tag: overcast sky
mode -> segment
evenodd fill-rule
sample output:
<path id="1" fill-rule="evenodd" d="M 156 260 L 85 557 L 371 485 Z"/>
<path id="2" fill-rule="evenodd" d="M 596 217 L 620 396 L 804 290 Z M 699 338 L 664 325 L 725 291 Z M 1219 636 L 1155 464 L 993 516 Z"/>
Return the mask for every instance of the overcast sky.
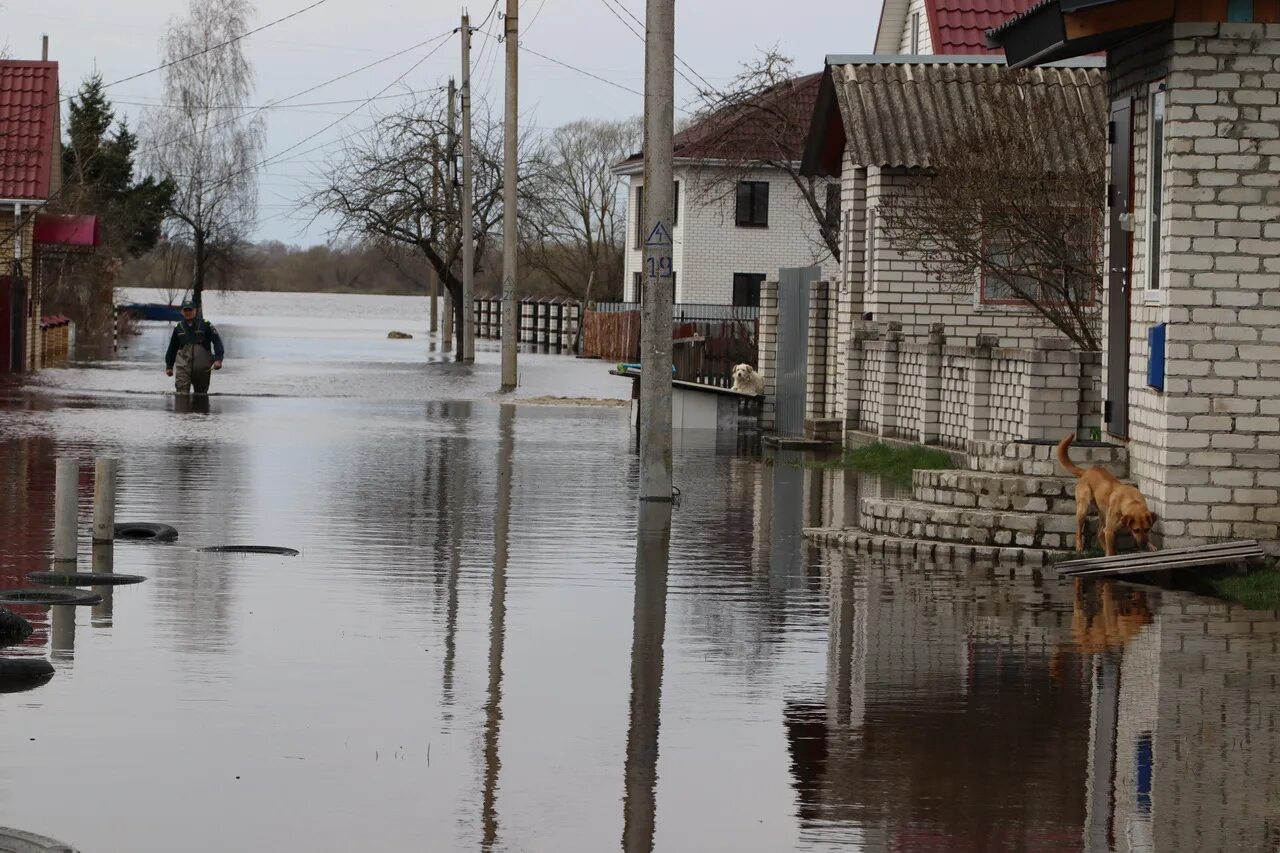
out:
<path id="1" fill-rule="evenodd" d="M 322 5 L 243 41 L 256 73 L 255 105 L 278 100 L 459 26 L 460 5 L 440 0 L 327 0 Z M 819 71 L 826 53 L 870 53 L 880 6 L 876 0 L 797 0 L 779 5 L 726 0 L 677 0 L 677 55 L 713 84 L 721 85 L 760 49 L 774 46 L 796 59 L 799 71 Z M 50 36 L 50 58 L 58 61 L 64 96 L 96 69 L 109 82 L 157 65 L 160 39 L 170 18 L 185 13 L 185 0 L 117 0 L 109 4 L 90 4 L 82 0 L 0 0 L 1 42 L 12 59 L 39 59 L 41 34 Z M 628 88 L 643 91 L 643 46 L 602 0 L 521 0 L 522 45 Z M 619 118 L 642 113 L 642 98 L 521 51 L 521 122 L 550 128 L 582 117 Z M 261 212 L 257 237 L 305 245 L 327 240 L 325 222 L 309 226 L 292 211 L 326 152 L 307 150 L 369 125 L 370 110 L 363 108 L 343 122 L 262 170 L 259 177 Z M 434 44 L 298 98 L 295 107 L 269 110 L 265 156 L 280 152 L 325 127 L 410 69 Z M 473 40 L 473 84 L 477 94 L 501 104 L 502 46 L 478 33 Z M 119 114 L 127 115 L 135 129 L 144 104 L 157 101 L 161 75 L 153 74 L 108 89 Z M 437 85 L 459 70 L 460 44 L 456 35 L 404 80 L 415 90 Z M 258 0 L 256 26 L 311 4 L 312 0 Z M 470 9 L 476 26 L 488 13 L 493 0 L 476 0 Z M 643 20 L 644 0 L 611 0 Z M 677 77 L 677 105 L 689 102 L 693 89 Z M 500 32 L 496 14 L 486 30 Z M 375 103 L 390 108 L 396 100 L 383 98 Z"/>

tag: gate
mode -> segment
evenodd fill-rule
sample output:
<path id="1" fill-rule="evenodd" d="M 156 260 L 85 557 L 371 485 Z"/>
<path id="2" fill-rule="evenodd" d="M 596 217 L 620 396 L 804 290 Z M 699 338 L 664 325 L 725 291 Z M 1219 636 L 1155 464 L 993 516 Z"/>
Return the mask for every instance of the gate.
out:
<path id="1" fill-rule="evenodd" d="M 811 284 L 820 278 L 821 268 L 817 266 L 800 268 L 784 268 L 779 270 L 778 287 L 776 402 L 775 430 L 780 437 L 803 438 L 806 409 L 806 385 L 808 365 L 809 311 Z"/>

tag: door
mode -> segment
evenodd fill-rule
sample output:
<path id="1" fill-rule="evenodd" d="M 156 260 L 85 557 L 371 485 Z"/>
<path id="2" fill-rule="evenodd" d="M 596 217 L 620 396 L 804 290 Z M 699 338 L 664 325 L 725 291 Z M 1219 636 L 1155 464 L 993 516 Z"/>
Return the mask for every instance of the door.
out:
<path id="1" fill-rule="evenodd" d="M 1128 437 L 1128 423 L 1130 320 L 1130 303 L 1132 287 L 1133 130 L 1132 125 L 1132 98 L 1113 101 L 1109 129 L 1110 144 L 1110 182 L 1108 186 L 1108 242 L 1107 379 L 1104 419 L 1107 432 L 1118 437 Z"/>
<path id="2" fill-rule="evenodd" d="M 12 371 L 11 358 L 13 347 L 14 315 L 12 279 L 8 276 L 0 276 L 0 374 Z"/>

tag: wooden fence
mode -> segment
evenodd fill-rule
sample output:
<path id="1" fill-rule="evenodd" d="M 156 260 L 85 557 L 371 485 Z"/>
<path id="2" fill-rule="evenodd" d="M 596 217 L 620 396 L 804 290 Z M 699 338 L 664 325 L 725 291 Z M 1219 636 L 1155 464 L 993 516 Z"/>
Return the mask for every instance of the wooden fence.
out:
<path id="1" fill-rule="evenodd" d="M 732 367 L 739 363 L 756 364 L 758 353 L 758 320 L 751 318 L 734 319 L 725 317 L 691 318 L 685 313 L 673 325 L 673 361 L 676 379 L 725 387 L 732 386 Z M 636 310 L 588 310 L 584 316 L 583 354 L 613 361 L 640 361 L 641 314 Z"/>
<path id="2" fill-rule="evenodd" d="M 588 309 L 583 318 L 583 354 L 613 361 L 639 361 L 641 316 L 639 311 L 608 312 Z"/>

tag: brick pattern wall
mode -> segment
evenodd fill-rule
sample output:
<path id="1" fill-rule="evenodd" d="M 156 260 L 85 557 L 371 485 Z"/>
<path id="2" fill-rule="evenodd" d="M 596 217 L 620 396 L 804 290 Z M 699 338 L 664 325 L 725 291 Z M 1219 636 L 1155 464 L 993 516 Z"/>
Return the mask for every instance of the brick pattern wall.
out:
<path id="1" fill-rule="evenodd" d="M 1024 308 L 978 305 L 972 286 L 966 283 L 963 289 L 938 282 L 926 269 L 924 256 L 887 240 L 877 209 L 885 198 L 926 195 L 932 178 L 915 170 L 875 168 L 866 169 L 864 183 L 868 235 L 865 268 L 864 311 L 871 312 L 875 321 L 902 323 L 905 340 L 925 340 L 934 324 L 942 323 L 947 339 L 958 344 L 974 345 L 978 334 L 996 335 L 1000 347 L 1031 347 L 1046 325 Z M 856 185 L 857 175 L 853 173 L 844 179 Z M 852 193 L 855 187 L 846 187 L 846 192 Z"/>
<path id="2" fill-rule="evenodd" d="M 897 398 L 897 425 L 896 436 L 920 441 L 921 425 L 923 423 L 926 398 L 926 376 L 927 346 L 922 344 L 905 344 L 900 354 L 898 391 Z"/>
<path id="3" fill-rule="evenodd" d="M 971 399 L 969 384 L 973 368 L 973 357 L 963 352 L 944 359 L 941 378 L 942 386 L 939 443 L 944 446 L 963 449 L 969 436 L 970 427 Z"/>
<path id="4" fill-rule="evenodd" d="M 993 361 L 990 383 L 991 391 L 991 408 L 990 441 L 1010 441 L 1026 437 L 1024 433 L 1027 420 L 1026 399 L 1028 364 L 1017 352 L 1004 351 L 997 354 Z"/>
<path id="5" fill-rule="evenodd" d="M 882 423 L 883 401 L 883 391 L 886 377 L 885 362 L 886 343 L 882 341 L 872 340 L 865 343 L 863 350 L 860 393 L 858 399 L 858 430 L 879 434 Z"/>
<path id="6" fill-rule="evenodd" d="M 726 169 L 705 165 L 677 164 L 673 172 L 679 186 L 677 223 L 673 229 L 673 266 L 676 273 L 676 302 L 732 305 L 734 273 L 753 273 L 776 279 L 779 268 L 823 264 L 825 277 L 835 281 L 839 271 L 830 254 L 820 247 L 815 221 L 796 185 L 783 170 L 763 169 L 747 178 L 769 182 L 768 228 L 740 227 L 735 224 L 735 188 L 725 181 Z M 636 247 L 636 219 L 638 212 L 638 189 L 644 184 L 642 175 L 632 175 L 629 185 L 623 283 L 624 301 L 638 301 L 633 284 L 635 273 L 643 270 L 643 247 Z"/>
<path id="7" fill-rule="evenodd" d="M 829 401 L 828 397 L 834 372 L 834 358 L 837 330 L 835 323 L 838 314 L 832 287 L 827 281 L 815 281 L 810 286 L 810 297 L 808 325 L 809 334 L 807 360 L 806 391 L 806 418 L 818 419 L 827 417 Z"/>
<path id="8" fill-rule="evenodd" d="M 1280 24 L 1179 24 L 1111 54 L 1113 94 L 1135 96 L 1134 294 L 1130 336 L 1131 451 L 1134 477 L 1163 519 L 1159 528 L 1165 547 L 1217 537 L 1255 537 L 1280 551 L 1280 334 L 1280 255 L 1275 251 L 1280 234 L 1280 138 L 1277 84 L 1280 80 Z M 1160 293 L 1146 294 L 1142 286 L 1146 278 L 1146 189 L 1149 185 L 1147 114 L 1149 84 L 1162 77 L 1168 92 L 1164 142 Z M 1165 390 L 1162 394 L 1145 387 L 1147 330 L 1157 322 L 1168 322 Z"/>
<path id="9" fill-rule="evenodd" d="M 778 319 L 778 285 L 776 276 L 765 280 L 761 287 L 758 341 L 758 362 L 757 371 L 761 376 L 765 389 L 765 396 L 760 421 L 762 430 L 772 430 L 776 423 L 777 353 Z"/>

